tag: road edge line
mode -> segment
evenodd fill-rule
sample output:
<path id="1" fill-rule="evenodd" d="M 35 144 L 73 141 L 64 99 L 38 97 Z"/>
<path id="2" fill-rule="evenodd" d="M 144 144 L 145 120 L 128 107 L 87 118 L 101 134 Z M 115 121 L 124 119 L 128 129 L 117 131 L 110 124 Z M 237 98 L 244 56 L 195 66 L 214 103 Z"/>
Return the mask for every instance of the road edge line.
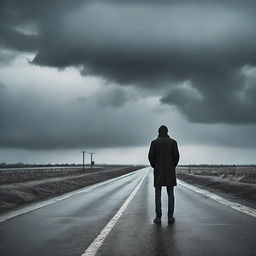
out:
<path id="1" fill-rule="evenodd" d="M 186 188 L 203 195 L 216 201 L 224 205 L 243 213 L 255 218 L 256 218 L 256 210 L 250 207 L 234 202 L 228 200 L 218 195 L 203 189 L 197 187 L 186 182 L 182 181 L 179 178 L 178 180 L 178 184 Z"/>

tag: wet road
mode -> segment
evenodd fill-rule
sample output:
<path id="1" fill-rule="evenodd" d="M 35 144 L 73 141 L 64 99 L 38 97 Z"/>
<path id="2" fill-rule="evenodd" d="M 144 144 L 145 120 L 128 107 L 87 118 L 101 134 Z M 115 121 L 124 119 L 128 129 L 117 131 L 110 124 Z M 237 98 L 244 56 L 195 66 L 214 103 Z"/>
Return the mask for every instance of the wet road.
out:
<path id="1" fill-rule="evenodd" d="M 125 210 L 98 250 L 97 255 L 181 255 L 240 255 L 256 255 L 256 219 L 243 213 L 237 211 L 181 186 L 175 188 L 176 205 L 175 210 L 176 223 L 168 226 L 166 216 L 163 216 L 163 223 L 159 225 L 153 224 L 152 220 L 154 216 L 154 196 L 152 171 L 150 170 Z M 82 255 L 120 208 L 138 185 L 148 168 L 135 172 L 87 191 L 8 220 L 0 223 L 0 256 L 18 255 L 31 256 L 43 255 L 64 256 Z M 163 214 L 167 211 L 166 207 L 167 197 L 164 189 L 162 194 L 163 206 Z"/>

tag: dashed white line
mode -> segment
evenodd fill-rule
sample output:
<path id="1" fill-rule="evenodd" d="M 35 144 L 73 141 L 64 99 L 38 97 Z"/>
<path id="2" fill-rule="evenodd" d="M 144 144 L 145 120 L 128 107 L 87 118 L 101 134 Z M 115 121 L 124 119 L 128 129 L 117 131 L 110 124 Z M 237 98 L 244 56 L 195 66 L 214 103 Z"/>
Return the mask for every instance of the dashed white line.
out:
<path id="1" fill-rule="evenodd" d="M 179 180 L 178 179 L 178 184 L 179 184 L 191 190 L 203 195 L 216 201 L 224 205 L 231 207 L 231 208 L 243 213 L 244 213 L 253 217 L 256 217 L 256 210 L 250 207 L 245 206 L 238 203 L 232 202 L 218 195 L 205 190 L 194 186 L 183 181 Z"/>
<path id="2" fill-rule="evenodd" d="M 78 194 L 88 192 L 91 190 L 106 184 L 125 177 L 130 175 L 133 173 L 137 172 L 138 170 L 136 171 L 132 172 L 115 178 L 89 186 L 89 187 L 76 190 L 57 197 L 38 203 L 33 204 L 33 205 L 21 208 L 22 209 L 12 211 L 6 214 L 0 215 L 0 223 L 10 219 L 18 216 L 41 208 L 52 204 L 57 202 L 71 197 Z M 144 169 L 139 170 L 140 171 L 147 168 L 142 168 Z"/>
<path id="3" fill-rule="evenodd" d="M 90 245 L 82 255 L 83 256 L 92 256 L 96 255 L 97 252 L 103 243 L 104 241 L 115 225 L 124 212 L 128 205 L 134 197 L 136 194 L 142 183 L 144 179 L 148 173 L 149 169 L 148 169 L 138 184 L 130 195 L 118 211 L 113 217 L 107 224 L 103 229 L 101 232 Z"/>

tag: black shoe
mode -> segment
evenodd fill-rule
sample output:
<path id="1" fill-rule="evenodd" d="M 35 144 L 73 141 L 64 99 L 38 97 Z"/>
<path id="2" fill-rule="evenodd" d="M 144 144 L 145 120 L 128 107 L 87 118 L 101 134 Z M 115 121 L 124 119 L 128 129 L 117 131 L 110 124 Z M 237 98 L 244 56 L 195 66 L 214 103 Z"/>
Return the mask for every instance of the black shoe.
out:
<path id="1" fill-rule="evenodd" d="M 161 218 L 160 217 L 156 217 L 153 221 L 155 222 L 153 223 L 159 223 L 157 224 L 161 223 Z"/>
<path id="2" fill-rule="evenodd" d="M 175 218 L 173 217 L 169 217 L 168 219 L 168 223 L 171 224 L 175 222 Z"/>

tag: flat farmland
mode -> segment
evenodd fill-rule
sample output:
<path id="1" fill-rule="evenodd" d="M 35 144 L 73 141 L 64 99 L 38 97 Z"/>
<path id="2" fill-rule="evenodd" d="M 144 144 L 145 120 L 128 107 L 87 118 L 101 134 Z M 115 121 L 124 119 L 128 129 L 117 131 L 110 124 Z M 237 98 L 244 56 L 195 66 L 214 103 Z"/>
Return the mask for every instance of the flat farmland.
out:
<path id="1" fill-rule="evenodd" d="M 256 166 L 181 166 L 177 168 L 177 177 L 182 180 L 186 182 L 203 188 L 220 195 L 234 200 L 243 201 L 243 203 L 256 209 Z"/>
<path id="2" fill-rule="evenodd" d="M 213 176 L 218 177 L 232 181 L 242 182 L 247 183 L 251 183 L 256 184 L 256 166 L 183 166 L 177 168 L 177 172 L 181 174 L 189 174 L 201 176 Z"/>

